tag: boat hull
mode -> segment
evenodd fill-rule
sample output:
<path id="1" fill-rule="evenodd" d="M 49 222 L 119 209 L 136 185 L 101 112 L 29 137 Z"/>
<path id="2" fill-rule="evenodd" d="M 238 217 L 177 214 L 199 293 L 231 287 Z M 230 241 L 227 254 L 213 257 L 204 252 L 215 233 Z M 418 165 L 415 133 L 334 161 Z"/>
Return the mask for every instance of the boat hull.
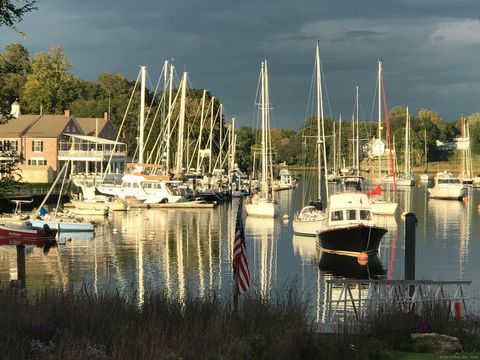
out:
<path id="1" fill-rule="evenodd" d="M 429 193 L 429 198 L 435 199 L 454 200 L 461 200 L 464 198 L 463 197 L 467 196 L 467 189 L 463 187 L 464 188 L 441 188 L 433 187 L 435 188 L 428 189 Z"/>
<path id="2" fill-rule="evenodd" d="M 317 234 L 318 230 L 322 227 L 326 220 L 325 219 L 313 220 L 308 220 L 310 221 L 304 220 L 296 219 L 292 221 L 292 223 L 293 231 L 295 235 L 304 236 L 310 236 L 315 237 Z"/>
<path id="3" fill-rule="evenodd" d="M 49 228 L 45 229 L 43 228 L 33 228 L 29 226 L 20 226 L 16 227 L 0 225 L 0 238 L 4 239 L 28 240 L 37 240 L 44 241 L 48 240 L 55 241 L 56 230 Z"/>
<path id="4" fill-rule="evenodd" d="M 356 225 L 333 228 L 323 231 L 318 232 L 319 243 L 322 249 L 340 253 L 355 253 L 366 252 L 370 254 L 377 253 L 380 245 L 381 240 L 387 232 L 386 228 L 375 226 L 367 226 L 360 224 Z"/>
<path id="5" fill-rule="evenodd" d="M 94 231 L 94 225 L 90 223 L 82 223 L 68 222 L 48 220 L 37 220 L 31 219 L 33 220 L 29 220 L 33 228 L 43 228 L 44 224 L 46 224 L 52 229 L 58 229 L 61 231 L 79 231 L 81 232 Z"/>
<path id="6" fill-rule="evenodd" d="M 380 200 L 382 201 L 375 201 L 370 203 L 371 209 L 372 214 L 377 215 L 393 215 L 395 214 L 398 207 L 398 203 L 394 202 L 390 202 L 384 201 Z"/>
<path id="7" fill-rule="evenodd" d="M 273 218 L 279 216 L 279 209 L 278 205 L 272 202 L 267 202 L 260 201 L 256 202 L 253 202 L 245 205 L 246 212 L 248 216 L 265 217 Z"/>

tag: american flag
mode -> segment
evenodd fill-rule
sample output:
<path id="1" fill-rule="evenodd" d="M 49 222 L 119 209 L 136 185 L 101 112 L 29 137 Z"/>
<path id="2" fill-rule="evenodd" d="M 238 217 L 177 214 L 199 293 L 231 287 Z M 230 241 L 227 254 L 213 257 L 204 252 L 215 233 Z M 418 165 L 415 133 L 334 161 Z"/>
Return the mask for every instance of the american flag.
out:
<path id="1" fill-rule="evenodd" d="M 250 285 L 250 274 L 248 266 L 248 262 L 246 252 L 245 239 L 244 234 L 242 214 L 242 201 L 240 201 L 238 210 L 237 214 L 235 230 L 234 246 L 233 255 L 233 264 L 234 276 L 236 283 L 236 289 L 237 293 L 241 295 L 249 289 Z"/>

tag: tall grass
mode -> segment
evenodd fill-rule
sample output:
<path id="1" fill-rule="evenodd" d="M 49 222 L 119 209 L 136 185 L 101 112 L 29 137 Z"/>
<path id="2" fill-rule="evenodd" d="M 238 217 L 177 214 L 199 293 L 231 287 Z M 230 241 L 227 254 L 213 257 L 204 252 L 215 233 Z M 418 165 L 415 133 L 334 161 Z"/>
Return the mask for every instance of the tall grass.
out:
<path id="1" fill-rule="evenodd" d="M 238 312 L 234 311 L 230 302 L 222 302 L 216 294 L 201 300 L 190 298 L 180 301 L 161 294 L 153 294 L 146 297 L 141 307 L 124 297 L 107 295 L 92 296 L 86 291 L 74 294 L 48 289 L 27 298 L 5 288 L 0 290 L 0 353 L 2 359 L 312 359 L 319 358 L 321 350 L 317 343 L 314 326 L 308 322 L 305 316 L 305 305 L 293 291 L 286 291 L 284 295 L 273 300 L 253 292 L 240 306 Z"/>

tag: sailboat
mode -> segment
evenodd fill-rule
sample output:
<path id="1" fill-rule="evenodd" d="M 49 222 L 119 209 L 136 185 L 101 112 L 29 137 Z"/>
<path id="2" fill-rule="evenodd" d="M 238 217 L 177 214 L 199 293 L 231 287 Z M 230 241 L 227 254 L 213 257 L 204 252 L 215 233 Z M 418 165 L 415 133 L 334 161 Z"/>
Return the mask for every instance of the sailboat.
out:
<path id="1" fill-rule="evenodd" d="M 473 175 L 471 154 L 470 145 L 469 128 L 467 120 L 462 116 L 461 124 L 462 128 L 461 148 L 462 154 L 461 158 L 462 160 L 461 171 L 461 175 L 460 177 L 463 184 L 468 185 L 473 185 Z"/>
<path id="2" fill-rule="evenodd" d="M 103 194 L 117 197 L 123 200 L 145 202 L 146 204 L 183 202 L 187 200 L 178 185 L 179 181 L 170 181 L 169 175 L 158 173 L 159 169 L 163 169 L 164 165 L 148 163 L 144 154 L 144 147 L 145 143 L 144 138 L 145 116 L 146 66 L 141 66 L 140 70 L 141 84 L 140 111 L 138 157 L 138 163 L 128 164 L 120 186 L 104 184 L 97 186 L 98 191 Z M 181 86 L 180 124 L 183 125 L 185 114 L 185 101 L 186 93 L 187 73 L 185 72 L 182 79 Z M 178 171 L 181 171 L 183 163 L 183 151 L 178 151 L 177 158 L 177 163 Z M 183 138 L 179 135 L 179 149 L 183 149 Z M 184 128 L 180 128 L 178 134 L 182 134 Z"/>
<path id="3" fill-rule="evenodd" d="M 378 156 L 379 177 L 378 181 L 382 181 L 382 169 L 381 158 L 385 151 L 385 145 L 382 140 L 382 136 L 381 132 L 382 128 L 382 99 L 384 98 L 383 85 L 382 62 L 378 61 L 378 134 L 378 138 L 375 142 L 373 148 L 373 154 Z M 370 201 L 372 213 L 375 215 L 394 215 L 398 207 L 398 202 L 386 200 L 379 198 L 375 199 L 371 198 Z M 396 194 L 396 183 L 394 177 L 394 188 Z M 387 111 L 385 111 L 387 123 L 388 124 Z"/>
<path id="4" fill-rule="evenodd" d="M 316 200 L 311 201 L 309 205 L 303 207 L 300 212 L 295 218 L 292 223 L 294 234 L 306 236 L 316 236 L 317 232 L 321 225 L 326 219 L 326 214 L 323 208 L 323 204 L 321 199 L 322 179 L 321 173 L 322 165 L 322 159 L 321 154 L 323 153 L 324 157 L 325 167 L 326 170 L 326 164 L 325 143 L 321 141 L 324 137 L 324 126 L 323 103 L 321 83 L 321 69 L 318 43 L 317 42 L 316 51 L 316 58 L 315 62 L 316 76 L 317 117 L 317 154 L 318 182 L 317 187 L 318 191 Z M 326 184 L 325 188 L 328 198 L 328 185 Z"/>
<path id="5" fill-rule="evenodd" d="M 426 129 L 424 129 L 424 152 L 425 162 L 425 166 L 424 175 L 423 173 L 420 177 L 420 181 L 423 182 L 428 182 L 432 180 L 431 174 L 430 176 L 428 173 L 428 149 L 427 142 Z"/>
<path id="6" fill-rule="evenodd" d="M 410 116 L 408 106 L 406 109 L 406 117 L 405 140 L 405 145 L 404 168 L 404 173 L 399 175 L 398 179 L 396 180 L 398 186 L 415 186 L 415 178 L 411 170 L 411 165 L 410 148 L 411 144 L 410 135 L 411 130 L 410 123 Z"/>
<path id="7" fill-rule="evenodd" d="M 268 79 L 268 68 L 266 59 L 261 65 L 261 71 L 260 75 L 261 81 L 261 104 L 262 136 L 261 143 L 262 147 L 261 152 L 261 187 L 260 192 L 250 197 L 245 205 L 245 209 L 248 216 L 267 217 L 273 218 L 279 215 L 279 207 L 274 198 L 269 186 L 274 183 L 272 177 L 273 173 L 271 156 L 270 125 L 270 113 Z"/>

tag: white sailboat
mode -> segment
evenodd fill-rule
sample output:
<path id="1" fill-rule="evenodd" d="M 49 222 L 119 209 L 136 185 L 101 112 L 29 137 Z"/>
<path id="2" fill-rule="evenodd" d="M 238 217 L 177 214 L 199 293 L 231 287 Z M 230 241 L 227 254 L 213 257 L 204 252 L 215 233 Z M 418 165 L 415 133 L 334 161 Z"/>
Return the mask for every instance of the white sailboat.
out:
<path id="1" fill-rule="evenodd" d="M 315 62 L 316 76 L 317 117 L 317 154 L 318 182 L 317 187 L 318 191 L 316 200 L 311 201 L 309 205 L 303 207 L 298 215 L 294 219 L 292 223 L 294 234 L 306 236 L 316 236 L 317 231 L 326 220 L 326 216 L 321 199 L 322 179 L 321 177 L 322 161 L 321 153 L 324 155 L 324 166 L 326 170 L 325 142 L 321 141 L 324 137 L 324 126 L 323 101 L 321 83 L 321 71 L 319 51 L 319 46 L 317 42 L 316 51 L 316 58 Z M 328 199 L 328 184 L 325 187 Z"/>
<path id="2" fill-rule="evenodd" d="M 279 207 L 274 199 L 273 194 L 270 190 L 270 186 L 273 182 L 272 176 L 273 174 L 271 156 L 270 125 L 269 96 L 268 81 L 268 68 L 266 59 L 261 66 L 261 102 L 262 138 L 261 143 L 262 147 L 261 170 L 261 188 L 260 192 L 249 198 L 245 206 L 246 212 L 248 216 L 267 217 L 273 218 L 279 215 Z"/>
<path id="3" fill-rule="evenodd" d="M 126 171 L 122 178 L 122 182 L 120 186 L 103 184 L 97 186 L 98 191 L 104 194 L 117 197 L 124 200 L 139 202 L 144 202 L 148 204 L 159 203 L 170 203 L 186 201 L 186 197 L 178 187 L 179 182 L 169 181 L 169 175 L 158 173 L 159 169 L 163 169 L 163 165 L 144 163 L 144 152 L 145 94 L 146 72 L 146 66 L 141 66 L 140 73 L 141 80 L 140 117 L 139 132 L 138 163 L 128 164 Z M 185 101 L 186 93 L 187 73 L 184 73 L 181 84 L 180 126 L 183 126 L 185 111 Z M 177 170 L 181 172 L 183 164 L 183 150 L 177 152 Z M 183 149 L 183 137 L 179 135 L 179 149 Z M 183 133 L 183 128 L 179 128 L 179 134 Z M 168 117 L 170 118 L 172 109 L 170 109 Z"/>
<path id="4" fill-rule="evenodd" d="M 381 134 L 382 126 L 382 106 L 383 86 L 382 63 L 381 61 L 378 61 L 378 127 L 378 138 L 375 145 L 375 155 L 378 155 L 379 163 L 379 182 L 382 178 L 381 169 L 382 171 L 381 157 L 385 151 L 385 145 L 382 140 L 382 132 Z M 379 197 L 377 198 L 371 198 L 370 201 L 371 206 L 371 210 L 374 215 L 394 215 L 398 207 L 398 202 L 394 201 L 386 200 Z M 394 186 L 396 185 L 394 182 Z"/>
<path id="5" fill-rule="evenodd" d="M 410 119 L 409 110 L 407 106 L 406 111 L 406 119 L 405 140 L 404 173 L 399 175 L 397 182 L 397 186 L 415 186 L 415 178 L 411 170 L 411 160 L 410 153 L 411 155 L 410 148 L 411 144 L 410 135 L 411 128 L 410 125 Z"/>
<path id="6" fill-rule="evenodd" d="M 426 129 L 424 129 L 424 152 L 425 162 L 425 166 L 424 175 L 423 173 L 420 177 L 420 181 L 423 182 L 428 182 L 432 180 L 431 174 L 430 176 L 428 173 L 428 149 L 427 142 Z"/>

